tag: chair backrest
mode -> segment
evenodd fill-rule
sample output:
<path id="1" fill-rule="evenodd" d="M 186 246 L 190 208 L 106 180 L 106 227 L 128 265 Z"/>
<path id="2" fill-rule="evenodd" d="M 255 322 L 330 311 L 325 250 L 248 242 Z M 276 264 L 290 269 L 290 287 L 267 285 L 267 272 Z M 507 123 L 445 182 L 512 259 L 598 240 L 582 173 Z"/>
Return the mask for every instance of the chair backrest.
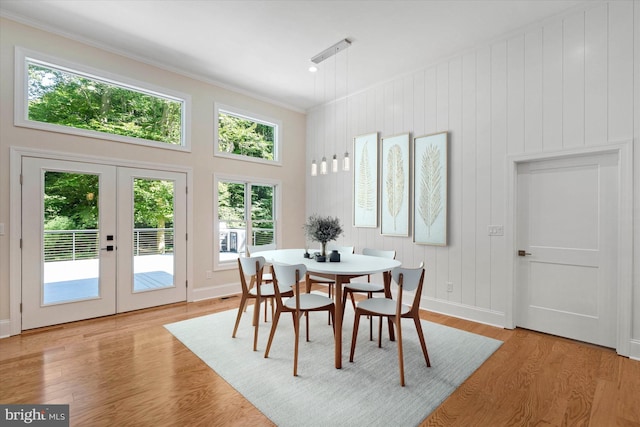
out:
<path id="1" fill-rule="evenodd" d="M 403 289 L 407 291 L 413 291 L 418 288 L 423 279 L 424 272 L 424 268 L 409 268 L 397 267 L 392 270 L 392 277 L 395 282 L 400 285 L 401 284 Z M 400 283 L 400 275 L 402 275 L 402 283 Z"/>
<path id="2" fill-rule="evenodd" d="M 423 267 L 413 268 L 396 267 L 391 271 L 392 279 L 399 285 L 397 301 L 398 301 L 398 312 L 400 311 L 400 307 L 402 304 L 402 295 L 403 291 L 415 291 L 413 303 L 411 304 L 412 310 L 416 310 L 419 308 L 419 304 L 422 292 L 425 271 Z"/>
<path id="3" fill-rule="evenodd" d="M 266 262 L 265 258 L 260 256 L 254 257 L 239 257 L 238 260 L 240 265 L 241 271 L 241 275 L 245 275 L 252 276 L 257 274 L 258 270 L 263 268 Z"/>
<path id="4" fill-rule="evenodd" d="M 280 291 L 282 289 L 294 289 L 296 305 L 296 311 L 300 306 L 300 288 L 299 283 L 305 276 L 307 270 L 304 264 L 289 265 L 285 264 L 274 264 L 272 267 L 275 297 L 276 304 L 280 307 L 283 303 Z"/>
<path id="5" fill-rule="evenodd" d="M 250 288 L 253 287 L 254 281 L 261 285 L 262 277 L 262 272 L 266 262 L 264 257 L 259 256 L 257 257 L 239 257 L 238 260 L 239 271 L 241 282 L 242 290 L 244 294 L 248 293 Z M 251 280 L 248 285 L 246 281 L 246 276 L 250 276 Z"/>
<path id="6" fill-rule="evenodd" d="M 396 255 L 396 251 L 394 250 L 382 250 L 370 248 L 364 248 L 362 253 L 364 255 L 382 257 L 391 259 L 395 259 Z"/>
<path id="7" fill-rule="evenodd" d="M 276 249 L 276 244 L 274 243 L 270 243 L 272 244 L 256 245 L 247 245 L 246 247 L 248 256 L 251 256 L 253 253 L 261 251 L 274 250 Z"/>
<path id="8" fill-rule="evenodd" d="M 330 250 L 336 250 L 342 254 L 353 254 L 354 252 L 355 247 L 353 246 L 342 246 L 328 245 L 327 249 Z"/>
<path id="9" fill-rule="evenodd" d="M 303 264 L 290 265 L 284 264 L 273 264 L 274 280 L 277 280 L 278 286 L 281 287 L 293 287 L 299 283 L 302 279 L 306 273 L 306 266 Z"/>

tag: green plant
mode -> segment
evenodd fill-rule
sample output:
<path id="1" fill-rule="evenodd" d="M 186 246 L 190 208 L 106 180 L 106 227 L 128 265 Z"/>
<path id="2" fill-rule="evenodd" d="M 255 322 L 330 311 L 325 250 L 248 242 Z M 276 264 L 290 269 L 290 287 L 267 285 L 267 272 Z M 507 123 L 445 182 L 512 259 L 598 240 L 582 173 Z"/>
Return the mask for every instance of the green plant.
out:
<path id="1" fill-rule="evenodd" d="M 309 217 L 307 222 L 304 226 L 305 235 L 311 240 L 319 242 L 324 245 L 329 241 L 336 240 L 343 232 L 340 221 L 337 217 L 332 217 L 330 216 L 324 217 L 314 214 Z"/>

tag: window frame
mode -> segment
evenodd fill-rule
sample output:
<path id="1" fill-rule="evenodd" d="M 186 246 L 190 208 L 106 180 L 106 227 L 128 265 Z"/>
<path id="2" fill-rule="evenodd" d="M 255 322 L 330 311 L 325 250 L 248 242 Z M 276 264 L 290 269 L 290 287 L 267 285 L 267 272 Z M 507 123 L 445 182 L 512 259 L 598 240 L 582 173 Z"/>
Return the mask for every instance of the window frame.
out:
<path id="1" fill-rule="evenodd" d="M 219 204 L 219 194 L 218 185 L 220 181 L 241 184 L 245 184 L 245 218 L 248 218 L 246 228 L 249 233 L 251 229 L 250 211 L 251 199 L 246 197 L 246 190 L 247 186 L 256 185 L 273 186 L 273 196 L 275 200 L 273 204 L 274 244 L 281 241 L 280 213 L 281 211 L 281 192 L 282 184 L 280 180 L 264 178 L 215 173 L 213 176 L 213 216 L 212 220 L 213 224 L 213 271 L 237 269 L 237 259 L 225 262 L 220 259 L 219 237 L 220 233 Z M 245 254 L 239 254 L 241 257 Z"/>
<path id="2" fill-rule="evenodd" d="M 282 166 L 282 152 L 281 148 L 282 142 L 282 121 L 280 120 L 247 111 L 228 105 L 216 102 L 214 105 L 214 139 L 213 143 L 214 149 L 214 156 L 265 164 L 278 166 Z M 261 124 L 275 127 L 274 138 L 274 144 L 273 151 L 274 159 L 271 160 L 244 155 L 229 153 L 219 150 L 219 118 L 220 112 L 255 122 Z"/>
<path id="3" fill-rule="evenodd" d="M 125 143 L 186 152 L 191 152 L 190 130 L 191 126 L 191 99 L 190 95 L 136 80 L 106 71 L 16 46 L 15 51 L 15 72 L 14 85 L 15 89 L 14 104 L 14 126 L 60 133 Z M 29 81 L 28 70 L 28 63 L 36 64 L 40 66 L 53 68 L 61 71 L 79 75 L 82 77 L 95 80 L 145 94 L 182 103 L 182 114 L 181 145 L 174 144 L 86 129 L 77 128 L 51 123 L 35 121 L 28 118 L 28 85 Z"/>

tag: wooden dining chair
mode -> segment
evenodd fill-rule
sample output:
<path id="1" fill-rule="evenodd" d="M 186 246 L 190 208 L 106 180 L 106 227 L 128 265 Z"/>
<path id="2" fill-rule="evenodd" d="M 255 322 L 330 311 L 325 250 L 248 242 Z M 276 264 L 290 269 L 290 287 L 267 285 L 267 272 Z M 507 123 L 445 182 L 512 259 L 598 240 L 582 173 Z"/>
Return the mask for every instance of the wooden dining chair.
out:
<path id="1" fill-rule="evenodd" d="M 327 278 L 310 274 L 309 277 L 310 280 L 307 289 L 307 293 L 311 292 L 311 287 L 315 284 L 324 285 L 328 286 L 327 287 L 328 298 L 333 298 L 334 289 L 335 283 L 334 279 Z M 332 250 L 338 250 L 339 253 L 344 254 L 354 254 L 354 246 L 331 246 L 326 249 L 329 253 Z M 329 317 L 328 324 L 331 324 L 331 320 Z M 327 262 L 329 262 L 328 259 L 328 253 L 327 255 Z"/>
<path id="2" fill-rule="evenodd" d="M 251 257 L 255 252 L 271 250 L 276 250 L 276 246 L 275 242 L 270 244 L 258 245 L 246 245 L 246 256 Z M 262 279 L 262 284 L 272 283 L 272 277 L 269 266 L 270 265 L 266 264 L 263 272 Z M 271 297 L 269 300 L 271 308 L 271 312 L 272 318 L 274 313 L 274 305 L 273 300 Z M 264 321 L 267 322 L 267 308 L 268 304 L 264 304 Z M 255 284 L 255 276 L 251 276 L 251 281 L 249 287 L 252 288 Z"/>
<path id="3" fill-rule="evenodd" d="M 257 352 L 257 346 L 259 323 L 259 313 L 260 305 L 263 300 L 293 296 L 293 291 L 291 287 L 282 286 L 282 289 L 277 289 L 276 283 L 263 284 L 262 281 L 263 272 L 266 262 L 264 257 L 242 257 L 238 258 L 238 263 L 242 292 L 241 299 L 235 324 L 232 335 L 235 339 L 242 315 L 245 311 L 247 302 L 251 299 L 255 300 L 252 324 L 254 327 L 254 337 L 253 350 Z M 255 284 L 251 288 L 247 282 L 247 276 L 255 279 Z"/>
<path id="4" fill-rule="evenodd" d="M 419 316 L 419 303 L 422 291 L 425 272 L 424 268 L 408 268 L 396 267 L 391 272 L 393 280 L 398 286 L 396 299 L 388 298 L 372 298 L 361 301 L 357 304 L 356 309 L 349 362 L 354 362 L 354 357 L 360 318 L 363 315 L 375 316 L 381 319 L 378 330 L 378 347 L 381 347 L 382 325 L 382 317 L 390 318 L 395 325 L 401 386 L 405 386 L 401 319 L 406 318 L 413 319 L 427 366 L 431 366 Z M 404 291 L 415 291 L 412 304 L 406 306 L 402 300 Z"/>
<path id="5" fill-rule="evenodd" d="M 356 281 L 345 284 L 342 299 L 343 315 L 347 297 L 349 296 L 355 311 L 356 305 L 354 297 L 354 293 L 366 293 L 367 298 L 372 298 L 374 293 L 384 293 L 385 289 L 383 283 L 371 283 L 371 275 L 367 275 L 367 282 Z M 370 248 L 363 248 L 363 255 L 395 259 L 396 255 L 396 250 L 382 250 Z M 370 340 L 373 340 L 373 321 L 370 317 Z"/>
<path id="6" fill-rule="evenodd" d="M 297 376 L 298 353 L 300 329 L 300 319 L 302 315 L 306 315 L 306 340 L 309 341 L 309 323 L 308 316 L 310 312 L 317 311 L 328 311 L 332 321 L 335 314 L 335 305 L 332 299 L 322 295 L 300 292 L 300 280 L 306 275 L 306 268 L 304 264 L 291 265 L 273 264 L 274 287 L 276 294 L 276 311 L 273 320 L 271 330 L 264 357 L 268 358 L 273 339 L 276 331 L 280 315 L 282 313 L 288 312 L 292 314 L 293 318 L 295 338 L 294 343 L 294 360 L 293 375 Z M 286 288 L 293 287 L 295 296 L 285 300 L 282 299 L 278 289 Z"/>

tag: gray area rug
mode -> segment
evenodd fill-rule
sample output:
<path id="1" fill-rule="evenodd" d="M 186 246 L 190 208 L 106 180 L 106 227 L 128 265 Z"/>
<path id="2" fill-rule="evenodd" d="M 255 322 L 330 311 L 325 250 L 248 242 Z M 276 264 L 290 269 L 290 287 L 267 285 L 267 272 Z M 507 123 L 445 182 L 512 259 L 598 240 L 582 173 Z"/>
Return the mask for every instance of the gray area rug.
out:
<path id="1" fill-rule="evenodd" d="M 412 320 L 403 320 L 403 334 L 406 387 L 400 387 L 397 344 L 388 340 L 388 330 L 385 323 L 382 348 L 377 348 L 377 320 L 374 321 L 374 341 L 369 341 L 369 322 L 365 317 L 361 320 L 354 363 L 348 361 L 353 327 L 353 310 L 348 306 L 343 327 L 343 368 L 339 370 L 334 368 L 334 347 L 332 329 L 327 323 L 326 312 L 310 313 L 310 342 L 306 342 L 304 336 L 304 318 L 301 325 L 298 376 L 293 377 L 293 328 L 291 314 L 281 317 L 268 360 L 263 357 L 272 321 L 265 323 L 261 313 L 258 352 L 252 351 L 253 332 L 251 306 L 243 316 L 236 339 L 231 337 L 237 310 L 232 310 L 165 325 L 170 332 L 278 426 L 416 426 L 435 409 L 501 345 L 501 341 L 422 320 L 423 328 L 432 366 L 428 368 L 425 363 Z"/>

